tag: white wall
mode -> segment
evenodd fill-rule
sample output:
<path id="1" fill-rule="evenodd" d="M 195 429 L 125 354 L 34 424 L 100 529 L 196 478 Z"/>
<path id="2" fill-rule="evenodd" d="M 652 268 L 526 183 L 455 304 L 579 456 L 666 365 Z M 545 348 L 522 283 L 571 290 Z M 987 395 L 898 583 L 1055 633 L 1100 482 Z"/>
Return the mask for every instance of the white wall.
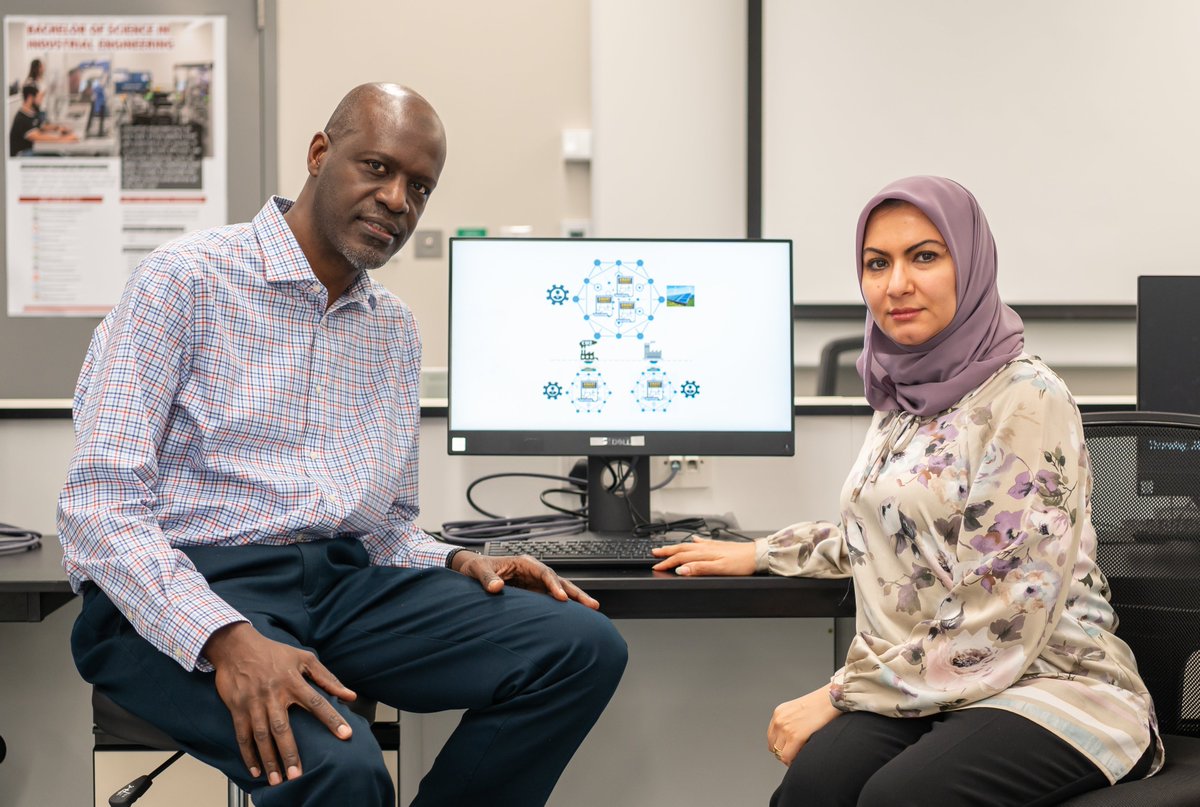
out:
<path id="1" fill-rule="evenodd" d="M 746 57 L 747 5 L 742 0 L 603 0 L 591 3 L 591 76 L 594 143 L 593 174 L 593 212 L 596 235 L 617 237 L 741 237 L 745 236 L 746 184 Z"/>

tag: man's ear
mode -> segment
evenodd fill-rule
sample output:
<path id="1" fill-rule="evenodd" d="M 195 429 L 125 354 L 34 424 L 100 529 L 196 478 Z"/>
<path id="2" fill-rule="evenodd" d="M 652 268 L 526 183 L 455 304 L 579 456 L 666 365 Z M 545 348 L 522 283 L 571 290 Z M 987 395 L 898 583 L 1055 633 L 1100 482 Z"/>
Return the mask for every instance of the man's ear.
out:
<path id="1" fill-rule="evenodd" d="M 307 160 L 308 174 L 315 177 L 319 172 L 322 163 L 326 157 L 331 146 L 331 142 L 324 131 L 318 131 L 312 137 L 308 151 Z"/>

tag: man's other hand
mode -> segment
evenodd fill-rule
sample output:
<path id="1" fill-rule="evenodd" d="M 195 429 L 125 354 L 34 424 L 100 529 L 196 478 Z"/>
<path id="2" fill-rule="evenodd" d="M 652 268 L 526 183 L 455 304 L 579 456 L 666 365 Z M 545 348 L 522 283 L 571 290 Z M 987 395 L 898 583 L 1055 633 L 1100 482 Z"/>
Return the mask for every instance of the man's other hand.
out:
<path id="1" fill-rule="evenodd" d="M 558 576 L 555 572 L 540 561 L 527 555 L 508 557 L 491 557 L 464 550 L 454 555 L 451 564 L 452 569 L 470 577 L 477 579 L 488 593 L 499 594 L 507 582 L 511 582 L 518 587 L 548 594 L 561 601 L 574 600 L 592 609 L 599 609 L 599 603 L 575 584 Z"/>

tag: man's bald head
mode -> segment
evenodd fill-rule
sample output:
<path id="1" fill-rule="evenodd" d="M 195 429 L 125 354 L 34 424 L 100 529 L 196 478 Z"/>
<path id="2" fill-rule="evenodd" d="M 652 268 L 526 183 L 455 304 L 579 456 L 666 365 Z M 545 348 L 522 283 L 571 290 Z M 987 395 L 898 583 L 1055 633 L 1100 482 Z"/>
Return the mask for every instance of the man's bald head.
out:
<path id="1" fill-rule="evenodd" d="M 411 124 L 423 118 L 431 133 L 445 140 L 444 128 L 436 112 L 427 100 L 410 88 L 392 83 L 369 83 L 357 86 L 348 92 L 338 104 L 325 126 L 324 131 L 331 141 L 336 142 L 360 130 L 366 126 L 375 125 L 375 115 L 402 116 Z"/>

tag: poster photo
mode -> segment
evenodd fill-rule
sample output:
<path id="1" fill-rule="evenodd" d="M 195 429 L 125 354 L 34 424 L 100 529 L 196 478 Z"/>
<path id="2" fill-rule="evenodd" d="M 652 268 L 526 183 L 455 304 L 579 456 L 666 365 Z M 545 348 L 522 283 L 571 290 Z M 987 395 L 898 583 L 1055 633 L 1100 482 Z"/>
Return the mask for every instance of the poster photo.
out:
<path id="1" fill-rule="evenodd" d="M 226 45 L 224 17 L 216 16 L 6 16 L 3 21 L 5 42 L 6 231 L 9 316 L 100 316 L 115 305 L 133 267 L 154 248 L 185 233 L 226 223 Z"/>

